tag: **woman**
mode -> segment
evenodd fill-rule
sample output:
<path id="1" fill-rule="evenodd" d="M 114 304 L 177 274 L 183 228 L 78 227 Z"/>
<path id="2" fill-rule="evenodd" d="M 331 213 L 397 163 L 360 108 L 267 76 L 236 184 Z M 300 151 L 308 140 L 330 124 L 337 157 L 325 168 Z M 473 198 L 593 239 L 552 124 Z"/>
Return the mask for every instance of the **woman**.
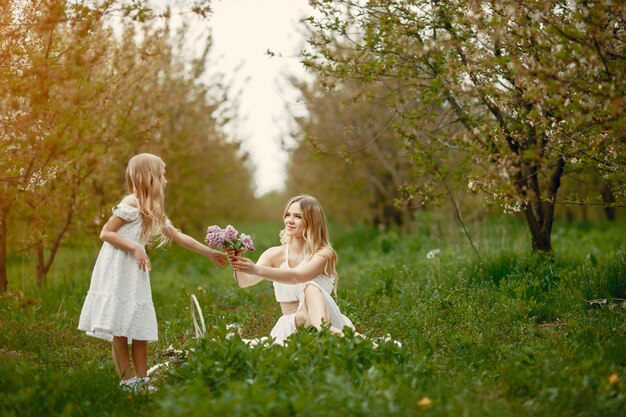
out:
<path id="1" fill-rule="evenodd" d="M 319 330 L 324 326 L 330 325 L 329 329 L 332 333 L 341 334 L 344 325 L 354 329 L 352 322 L 341 313 L 331 294 L 337 283 L 336 263 L 337 255 L 330 243 L 325 215 L 319 202 L 313 197 L 306 195 L 293 197 L 286 205 L 283 219 L 285 227 L 280 233 L 281 245 L 266 250 L 256 263 L 229 250 L 230 261 L 238 284 L 242 288 L 254 285 L 265 279 L 273 281 L 275 296 L 281 306 L 282 316 L 271 331 L 271 335 L 277 344 L 283 344 L 284 340 L 301 326 L 307 327 L 313 326 Z"/>

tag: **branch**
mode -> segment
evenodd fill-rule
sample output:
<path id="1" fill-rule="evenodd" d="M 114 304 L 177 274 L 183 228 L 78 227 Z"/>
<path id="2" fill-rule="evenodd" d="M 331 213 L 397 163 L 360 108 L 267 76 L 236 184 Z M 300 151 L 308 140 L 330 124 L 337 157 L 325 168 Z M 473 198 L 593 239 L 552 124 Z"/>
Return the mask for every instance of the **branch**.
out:
<path id="1" fill-rule="evenodd" d="M 455 213 L 458 219 L 462 226 L 464 232 L 470 244 L 476 255 L 481 263 L 483 262 L 481 257 L 476 247 L 473 242 L 464 222 L 462 218 L 460 209 L 457 202 L 452 193 L 447 183 L 445 178 L 442 177 L 442 181 L 448 195 L 455 209 Z"/>
<path id="2" fill-rule="evenodd" d="M 477 88 L 477 91 L 482 101 L 492 113 L 505 134 L 505 138 L 510 148 L 514 153 L 519 154 L 519 145 L 512 136 L 509 130 L 503 113 L 497 105 L 481 92 L 483 86 L 473 70 L 471 70 L 466 56 L 461 47 L 457 45 L 456 49 L 461 59 L 463 65 L 467 71 L 472 81 Z M 451 35 L 453 39 L 460 43 L 459 38 L 451 23 L 449 18 L 441 10 L 439 15 L 444 21 L 443 28 Z"/>

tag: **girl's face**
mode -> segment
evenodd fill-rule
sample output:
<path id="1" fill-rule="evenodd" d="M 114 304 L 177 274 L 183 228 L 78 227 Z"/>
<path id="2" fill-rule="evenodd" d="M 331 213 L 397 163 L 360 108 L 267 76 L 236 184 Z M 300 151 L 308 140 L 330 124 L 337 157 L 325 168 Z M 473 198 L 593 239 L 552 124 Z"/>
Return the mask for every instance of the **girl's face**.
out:
<path id="1" fill-rule="evenodd" d="M 306 223 L 302 217 L 302 213 L 299 202 L 295 202 L 290 205 L 285 214 L 284 220 L 285 228 L 285 234 L 290 237 L 295 237 L 300 238 L 304 236 L 304 232 L 306 228 Z"/>

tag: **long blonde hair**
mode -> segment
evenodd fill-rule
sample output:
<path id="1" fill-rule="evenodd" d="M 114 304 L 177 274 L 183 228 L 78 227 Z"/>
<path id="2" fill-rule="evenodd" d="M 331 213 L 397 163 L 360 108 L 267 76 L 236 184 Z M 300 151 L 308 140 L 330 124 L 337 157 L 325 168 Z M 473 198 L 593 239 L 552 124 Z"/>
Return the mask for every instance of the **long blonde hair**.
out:
<path id="1" fill-rule="evenodd" d="M 158 235 L 159 247 L 168 242 L 168 238 L 163 233 L 163 228 L 166 218 L 164 207 L 164 191 L 165 185 L 164 178 L 165 164 L 158 156 L 148 153 L 142 153 L 131 158 L 128 163 L 125 176 L 128 188 L 130 192 L 135 194 L 139 202 L 139 207 L 142 218 L 142 224 L 141 235 L 143 239 L 148 240 Z"/>
<path id="2" fill-rule="evenodd" d="M 338 276 L 336 271 L 337 255 L 330 242 L 330 238 L 328 230 L 327 221 L 321 205 L 317 199 L 308 195 L 300 195 L 290 199 L 287 203 L 284 210 L 283 217 L 284 218 L 291 205 L 295 203 L 299 203 L 303 219 L 306 225 L 303 237 L 306 243 L 305 248 L 305 255 L 306 259 L 310 259 L 321 249 L 326 248 L 330 249 L 331 255 L 326 256 L 327 260 L 326 267 L 324 272 L 334 280 L 334 286 L 336 290 Z M 285 234 L 284 228 L 280 233 L 281 243 L 288 244 L 290 240 Z"/>

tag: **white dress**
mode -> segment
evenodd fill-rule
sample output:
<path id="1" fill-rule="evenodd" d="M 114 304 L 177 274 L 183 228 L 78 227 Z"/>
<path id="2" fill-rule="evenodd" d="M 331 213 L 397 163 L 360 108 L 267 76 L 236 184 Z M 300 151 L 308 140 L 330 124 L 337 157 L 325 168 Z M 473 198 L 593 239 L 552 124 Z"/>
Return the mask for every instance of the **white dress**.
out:
<path id="1" fill-rule="evenodd" d="M 299 302 L 296 312 L 290 314 L 282 315 L 273 328 L 270 334 L 274 339 L 275 343 L 282 345 L 287 337 L 297 332 L 297 327 L 295 321 L 296 313 L 306 308 L 304 293 L 305 288 L 309 285 L 314 285 L 320 289 L 329 311 L 331 321 L 331 325 L 341 330 L 345 326 L 355 329 L 353 323 L 342 313 L 331 295 L 334 283 L 332 278 L 325 275 L 319 275 L 319 276 L 307 282 L 295 284 L 286 284 L 273 282 L 276 301 L 281 302 Z M 288 262 L 288 245 L 285 251 L 285 261 L 281 264 L 279 268 L 284 269 L 290 269 Z"/>
<path id="2" fill-rule="evenodd" d="M 91 336 L 111 341 L 114 336 L 126 336 L 129 343 L 133 340 L 152 341 L 158 340 L 157 321 L 152 299 L 149 273 L 140 269 L 136 260 L 132 253 L 117 248 L 104 241 L 92 274 L 90 287 L 81 312 L 78 329 Z M 118 234 L 145 249 L 145 241 L 141 239 L 141 231 L 142 221 L 139 209 L 125 204 L 118 204 L 112 211 L 113 215 L 121 218 L 127 222 L 118 230 Z"/>

